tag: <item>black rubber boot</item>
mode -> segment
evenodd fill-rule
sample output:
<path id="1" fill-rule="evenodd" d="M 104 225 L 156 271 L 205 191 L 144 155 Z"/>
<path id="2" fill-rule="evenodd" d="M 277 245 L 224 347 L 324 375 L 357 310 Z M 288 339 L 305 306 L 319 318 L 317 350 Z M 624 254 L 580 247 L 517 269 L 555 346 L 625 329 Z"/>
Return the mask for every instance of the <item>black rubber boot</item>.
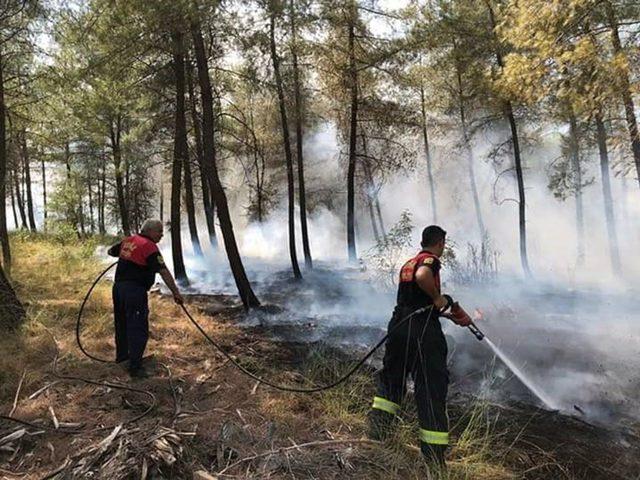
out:
<path id="1" fill-rule="evenodd" d="M 430 470 L 445 474 L 446 470 L 445 453 L 447 446 L 445 445 L 434 445 L 421 442 L 421 450 L 425 461 L 429 467 Z"/>
<path id="2" fill-rule="evenodd" d="M 391 414 L 378 409 L 371 409 L 368 415 L 369 430 L 368 433 L 369 438 L 374 440 L 383 441 L 388 438 L 391 433 L 392 433 L 395 421 L 395 416 Z"/>

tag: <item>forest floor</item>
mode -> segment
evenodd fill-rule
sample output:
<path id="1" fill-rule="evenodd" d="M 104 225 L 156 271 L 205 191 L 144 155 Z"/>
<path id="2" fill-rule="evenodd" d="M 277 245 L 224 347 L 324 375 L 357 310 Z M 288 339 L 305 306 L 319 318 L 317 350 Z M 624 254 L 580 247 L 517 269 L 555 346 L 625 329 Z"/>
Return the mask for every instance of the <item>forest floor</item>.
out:
<path id="1" fill-rule="evenodd" d="M 148 362 L 153 374 L 149 379 L 131 381 L 122 366 L 94 362 L 81 354 L 75 342 L 75 320 L 84 292 L 104 266 L 93 255 L 99 239 L 80 242 L 27 234 L 13 236 L 15 265 L 12 274 L 18 292 L 28 308 L 29 318 L 19 330 L 1 336 L 0 412 L 42 426 L 35 428 L 0 419 L 0 478 L 200 478 L 257 478 L 374 479 L 381 478 L 518 479 L 640 479 L 640 439 L 632 433 L 611 430 L 523 404 L 491 404 L 454 390 L 449 394 L 453 444 L 448 454 L 449 473 L 429 475 L 417 447 L 415 414 L 410 397 L 394 436 L 382 444 L 366 439 L 366 416 L 374 391 L 371 369 L 364 369 L 335 389 L 315 394 L 292 394 L 271 389 L 244 376 L 206 342 L 172 301 L 156 292 L 151 294 L 151 336 L 147 351 L 155 356 Z M 275 342 L 266 329 L 238 327 L 243 312 L 222 297 L 187 296 L 187 305 L 203 328 L 246 368 L 279 383 L 307 386 L 329 383 L 352 365 L 355 359 L 327 346 Z M 113 356 L 109 281 L 102 282 L 87 306 L 82 338 L 89 352 L 108 359 Z M 121 383 L 139 391 L 117 389 Z M 151 406 L 149 413 L 132 422 Z"/>

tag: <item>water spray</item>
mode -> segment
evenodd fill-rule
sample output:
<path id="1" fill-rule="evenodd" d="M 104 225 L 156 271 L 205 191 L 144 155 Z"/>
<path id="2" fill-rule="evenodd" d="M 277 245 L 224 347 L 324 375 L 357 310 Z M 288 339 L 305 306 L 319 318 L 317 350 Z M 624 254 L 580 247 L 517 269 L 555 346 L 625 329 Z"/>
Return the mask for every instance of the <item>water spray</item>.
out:
<path id="1" fill-rule="evenodd" d="M 455 321 L 462 321 L 467 320 L 471 323 L 467 327 L 476 338 L 479 341 L 485 340 L 496 356 L 498 356 L 511 372 L 520 380 L 522 384 L 542 402 L 545 406 L 551 410 L 556 410 L 558 409 L 554 401 L 549 398 L 544 392 L 525 376 L 523 372 L 480 330 L 471 318 L 457 302 L 452 302 L 450 314 L 445 315 Z M 476 309 L 476 316 L 478 319 L 482 318 L 482 313 Z"/>

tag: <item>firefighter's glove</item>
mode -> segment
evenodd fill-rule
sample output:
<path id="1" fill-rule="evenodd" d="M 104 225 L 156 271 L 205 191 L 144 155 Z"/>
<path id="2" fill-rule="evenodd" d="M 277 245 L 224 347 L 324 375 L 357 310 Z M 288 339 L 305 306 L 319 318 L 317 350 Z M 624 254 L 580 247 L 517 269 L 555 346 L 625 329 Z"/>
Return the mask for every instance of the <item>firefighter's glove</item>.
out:
<path id="1" fill-rule="evenodd" d="M 446 302 L 446 304 L 441 308 L 440 312 L 443 313 L 451 308 L 454 304 L 455 303 L 451 296 L 447 294 L 445 294 L 441 295 L 445 298 Z"/>

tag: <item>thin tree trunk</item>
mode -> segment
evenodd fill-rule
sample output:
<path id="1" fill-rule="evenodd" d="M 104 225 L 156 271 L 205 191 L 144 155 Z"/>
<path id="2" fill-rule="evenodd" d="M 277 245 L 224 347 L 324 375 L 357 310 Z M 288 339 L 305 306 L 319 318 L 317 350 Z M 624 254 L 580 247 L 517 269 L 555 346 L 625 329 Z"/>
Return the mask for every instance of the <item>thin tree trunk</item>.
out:
<path id="1" fill-rule="evenodd" d="M 456 73 L 458 90 L 457 95 L 462 134 L 463 143 L 466 155 L 467 163 L 467 172 L 470 184 L 478 228 L 481 242 L 483 242 L 487 233 L 485 228 L 476 182 L 474 165 L 475 161 L 471 144 L 471 140 L 468 133 L 468 128 L 467 124 L 462 81 L 462 67 L 456 58 Z"/>
<path id="2" fill-rule="evenodd" d="M 350 15 L 348 29 L 349 80 L 350 82 L 350 113 L 349 136 L 348 168 L 347 175 L 347 234 L 348 260 L 354 263 L 357 259 L 355 233 L 355 179 L 356 163 L 358 98 L 358 81 L 357 68 L 355 54 L 355 23 L 356 11 L 354 0 L 350 4 Z"/>
<path id="3" fill-rule="evenodd" d="M 123 168 L 120 144 L 122 120 L 119 114 L 116 119 L 115 128 L 112 121 L 110 125 L 110 136 L 115 173 L 116 189 L 116 193 L 121 222 L 122 229 L 125 236 L 129 236 L 131 232 L 129 217 L 125 195 L 123 176 Z"/>
<path id="4" fill-rule="evenodd" d="M 297 48 L 297 31 L 295 21 L 295 13 L 294 0 L 290 0 L 289 6 L 290 10 L 292 39 L 293 43 L 292 48 L 293 75 L 294 87 L 295 109 L 296 145 L 298 175 L 299 195 L 300 219 L 303 249 L 305 258 L 305 267 L 309 269 L 313 267 L 309 241 L 307 221 L 305 184 L 304 173 L 303 146 L 303 126 L 302 105 L 301 90 L 299 78 L 299 72 Z"/>
<path id="5" fill-rule="evenodd" d="M 282 132 L 285 155 L 287 174 L 288 200 L 288 228 L 289 248 L 290 258 L 295 279 L 302 278 L 297 258 L 295 235 L 295 211 L 293 162 L 291 150 L 289 133 L 284 94 L 279 66 L 279 60 L 277 54 L 275 40 L 275 13 L 270 13 L 270 48 L 278 98 Z"/>
<path id="6" fill-rule="evenodd" d="M 514 165 L 516 174 L 518 193 L 519 216 L 520 254 L 522 267 L 524 272 L 527 277 L 531 277 L 531 271 L 529 266 L 527 250 L 526 223 L 526 203 L 522 163 L 517 124 L 514 116 L 512 103 L 508 100 L 504 100 L 503 111 L 504 109 L 504 115 L 508 122 L 510 128 L 512 140 L 514 160 Z M 488 9 L 492 31 L 495 33 L 496 25 L 493 9 L 489 0 L 485 0 Z M 504 65 L 502 55 L 498 46 L 495 53 L 499 68 L 503 71 Z"/>
<path id="7" fill-rule="evenodd" d="M 106 234 L 106 220 L 105 216 L 106 210 L 106 169 L 107 165 L 106 158 L 102 156 L 102 163 L 100 195 L 100 217 L 99 230 L 102 235 Z"/>
<path id="8" fill-rule="evenodd" d="M 185 85 L 183 43 L 183 34 L 175 30 L 172 34 L 173 54 L 173 62 L 174 78 L 176 90 L 174 151 L 172 173 L 171 214 L 171 230 L 172 252 L 174 267 L 174 275 L 177 281 L 184 283 L 188 282 L 183 256 L 181 237 L 181 210 L 180 206 L 181 180 L 181 173 L 188 160 L 188 152 L 186 140 L 185 95 Z"/>
<path id="9" fill-rule="evenodd" d="M 609 164 L 606 129 L 601 114 L 597 113 L 595 118 L 597 133 L 597 138 L 600 160 L 600 170 L 602 179 L 603 199 L 607 228 L 609 247 L 612 269 L 615 274 L 620 274 L 622 270 L 619 252 L 618 240 L 614 212 L 614 206 L 610 182 Z"/>
<path id="10" fill-rule="evenodd" d="M 27 229 L 27 221 L 26 214 L 24 206 L 23 198 L 21 194 L 19 175 L 19 173 L 17 169 L 17 165 L 14 165 L 13 176 L 12 174 L 13 181 L 13 185 L 21 221 L 21 229 Z"/>
<path id="11" fill-rule="evenodd" d="M 44 225 L 44 229 L 46 229 L 46 221 L 48 217 L 47 202 L 47 197 L 46 176 L 45 161 L 43 156 L 41 160 L 42 187 L 43 201 L 43 211 Z"/>
<path id="12" fill-rule="evenodd" d="M 584 220 L 584 214 L 582 194 L 582 172 L 580 162 L 580 149 L 579 136 L 576 119 L 572 114 L 569 119 L 570 123 L 571 149 L 571 163 L 574 174 L 574 193 L 576 205 L 576 222 L 577 244 L 577 260 L 576 264 L 580 266 L 584 265 L 585 255 Z"/>
<path id="13" fill-rule="evenodd" d="M 372 174 L 369 165 L 369 160 L 367 157 L 367 153 L 365 137 L 366 136 L 362 135 L 363 148 L 363 152 L 365 156 L 361 162 L 367 183 L 366 193 L 367 205 L 370 217 L 373 232 L 376 242 L 380 242 L 380 234 L 378 230 L 377 220 L 375 215 L 373 203 L 373 191 L 374 187 Z"/>
<path id="14" fill-rule="evenodd" d="M 160 208 L 159 206 L 160 211 L 159 213 L 161 222 L 164 223 L 164 186 L 163 175 L 163 171 L 161 168 L 160 175 L 160 183 L 159 187 L 160 189 Z"/>
<path id="15" fill-rule="evenodd" d="M 187 152 L 187 157 L 184 162 L 185 199 L 185 204 L 187 212 L 189 231 L 192 245 L 195 255 L 202 256 L 202 250 L 198 236 L 198 235 L 195 211 L 195 207 L 191 169 L 190 160 Z"/>
<path id="16" fill-rule="evenodd" d="M 187 81 L 191 111 L 191 114 L 195 140 L 197 161 L 199 168 L 202 193 L 205 216 L 210 243 L 213 248 L 217 248 L 217 239 L 215 230 L 214 213 L 213 205 L 210 191 L 203 166 L 204 162 L 204 156 L 202 138 L 201 125 L 197 110 L 197 99 L 194 92 L 194 87 L 192 77 L 192 67 L 190 62 L 187 62 Z"/>
<path id="17" fill-rule="evenodd" d="M 24 128 L 21 133 L 21 145 L 23 162 L 23 166 L 25 174 L 26 198 L 27 202 L 27 208 L 29 224 L 29 227 L 32 232 L 36 232 L 36 226 L 32 193 L 30 166 L 30 160 L 27 146 L 26 131 Z"/>
<path id="18" fill-rule="evenodd" d="M 9 177 L 10 187 L 9 189 L 10 193 L 12 210 L 14 222 L 14 227 L 16 230 L 19 228 L 18 221 L 14 191 L 13 187 L 11 187 L 11 177 L 14 173 L 9 172 Z"/>
<path id="19" fill-rule="evenodd" d="M 11 265 L 11 256 L 6 217 L 6 194 L 7 172 L 7 155 L 6 132 L 6 110 L 4 92 L 4 59 L 3 54 L 0 50 L 0 207 L 0 238 L 0 245 L 2 248 L 4 270 L 10 277 Z"/>
<path id="20" fill-rule="evenodd" d="M 422 130 L 425 153 L 427 168 L 427 176 L 430 192 L 432 211 L 432 220 L 435 225 L 437 222 L 437 215 L 436 200 L 435 187 L 432 172 L 432 162 L 428 137 L 425 98 L 424 86 L 421 83 L 420 88 L 421 107 L 422 125 Z"/>
<path id="21" fill-rule="evenodd" d="M 635 107 L 631 91 L 631 87 L 629 77 L 625 72 L 618 79 L 621 83 L 622 97 L 625 113 L 627 126 L 629 133 L 630 141 L 639 184 L 640 186 L 640 137 L 638 129 L 637 119 L 635 113 Z M 615 11 L 610 1 L 606 1 L 605 6 L 607 17 L 611 31 L 611 39 L 615 56 L 625 55 L 622 49 Z"/>
<path id="22" fill-rule="evenodd" d="M 202 35 L 199 24 L 193 23 L 191 28 L 198 71 L 198 76 L 203 114 L 203 146 L 205 175 L 209 182 L 209 187 L 213 197 L 213 202 L 217 209 L 220 226 L 227 255 L 237 288 L 245 309 L 259 307 L 260 303 L 253 291 L 247 276 L 238 250 L 226 196 L 218 175 L 215 153 L 213 99 L 208 66 Z"/>
<path id="23" fill-rule="evenodd" d="M 89 174 L 87 177 L 87 188 L 89 204 L 89 219 L 90 229 L 91 235 L 95 233 L 94 209 L 94 205 L 92 189 L 91 175 Z"/>

